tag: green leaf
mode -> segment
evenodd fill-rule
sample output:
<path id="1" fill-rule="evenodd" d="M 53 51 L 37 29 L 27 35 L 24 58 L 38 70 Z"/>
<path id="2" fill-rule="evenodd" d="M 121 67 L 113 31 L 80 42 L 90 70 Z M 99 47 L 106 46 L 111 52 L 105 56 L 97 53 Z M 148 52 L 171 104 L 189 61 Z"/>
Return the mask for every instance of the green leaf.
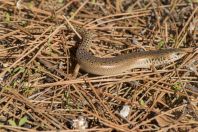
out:
<path id="1" fill-rule="evenodd" d="M 17 73 L 20 69 L 20 67 L 18 67 L 14 69 L 13 72 L 13 73 Z"/>
<path id="2" fill-rule="evenodd" d="M 158 44 L 158 47 L 159 49 L 163 47 L 165 43 L 162 39 Z"/>
<path id="3" fill-rule="evenodd" d="M 14 74 L 18 72 L 21 73 L 23 73 L 25 70 L 25 68 L 21 67 L 16 67 L 13 71 Z"/>
<path id="4" fill-rule="evenodd" d="M 176 82 L 172 87 L 172 89 L 176 91 L 180 91 L 182 89 L 182 85 L 181 82 Z"/>
<path id="5" fill-rule="evenodd" d="M 3 20 L 6 22 L 10 22 L 11 18 L 10 20 L 10 15 L 7 11 L 4 15 L 5 19 Z"/>
<path id="6" fill-rule="evenodd" d="M 145 106 L 145 104 L 144 100 L 140 99 L 139 101 L 140 105 Z"/>
<path id="7" fill-rule="evenodd" d="M 15 121 L 11 119 L 9 119 L 8 122 L 11 126 L 17 126 Z"/>
<path id="8" fill-rule="evenodd" d="M 24 117 L 20 119 L 19 124 L 19 126 L 22 126 L 23 125 L 28 121 L 27 116 L 24 116 Z"/>

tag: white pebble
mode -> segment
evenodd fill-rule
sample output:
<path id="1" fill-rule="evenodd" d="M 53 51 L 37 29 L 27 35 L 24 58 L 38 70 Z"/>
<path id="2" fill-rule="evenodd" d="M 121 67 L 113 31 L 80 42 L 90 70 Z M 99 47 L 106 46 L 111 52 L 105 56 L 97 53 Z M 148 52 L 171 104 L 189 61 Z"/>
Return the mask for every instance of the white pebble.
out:
<path id="1" fill-rule="evenodd" d="M 120 115 L 121 116 L 125 118 L 129 115 L 130 111 L 130 106 L 128 105 L 124 105 L 120 111 L 119 113 Z"/>
<path id="2" fill-rule="evenodd" d="M 88 122 L 87 122 L 85 117 L 81 116 L 79 116 L 78 119 L 73 120 L 73 127 L 77 129 L 84 129 L 88 128 Z"/>

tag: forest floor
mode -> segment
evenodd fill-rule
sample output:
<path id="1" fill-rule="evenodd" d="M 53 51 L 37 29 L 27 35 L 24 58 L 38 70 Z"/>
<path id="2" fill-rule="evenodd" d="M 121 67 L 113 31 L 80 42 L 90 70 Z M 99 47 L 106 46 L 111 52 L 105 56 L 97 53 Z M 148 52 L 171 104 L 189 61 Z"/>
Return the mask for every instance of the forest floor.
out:
<path id="1" fill-rule="evenodd" d="M 1 0 L 0 3 L 0 113 L 0 130 L 5 131 L 86 131 L 163 131 L 183 131 L 198 130 L 198 59 L 196 47 L 198 46 L 198 0 L 154 0 L 150 1 L 144 0 L 67 0 L 48 1 L 42 0 L 33 1 L 27 0 Z M 75 67 L 78 66 L 75 54 L 77 48 L 81 41 L 76 35 L 74 31 L 62 30 L 59 27 L 67 22 L 73 24 L 77 24 L 82 26 L 94 34 L 93 43 L 90 52 L 99 57 L 111 57 L 132 52 L 137 52 L 147 50 L 156 50 L 172 48 L 194 48 L 194 50 L 181 59 L 172 63 L 156 67 L 133 69 L 120 74 L 105 76 L 93 75 Z"/>

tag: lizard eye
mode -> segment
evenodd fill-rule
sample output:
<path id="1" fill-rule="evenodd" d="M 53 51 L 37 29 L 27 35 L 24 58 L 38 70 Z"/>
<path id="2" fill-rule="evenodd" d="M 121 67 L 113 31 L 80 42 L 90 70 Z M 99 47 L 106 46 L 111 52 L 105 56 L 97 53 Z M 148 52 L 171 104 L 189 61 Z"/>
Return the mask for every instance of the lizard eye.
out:
<path id="1" fill-rule="evenodd" d="M 178 52 L 174 54 L 179 57 L 180 56 L 184 56 L 186 54 L 183 52 Z"/>
<path id="2" fill-rule="evenodd" d="M 177 52 L 179 53 L 175 53 L 175 55 L 179 56 L 183 54 L 181 53 Z"/>

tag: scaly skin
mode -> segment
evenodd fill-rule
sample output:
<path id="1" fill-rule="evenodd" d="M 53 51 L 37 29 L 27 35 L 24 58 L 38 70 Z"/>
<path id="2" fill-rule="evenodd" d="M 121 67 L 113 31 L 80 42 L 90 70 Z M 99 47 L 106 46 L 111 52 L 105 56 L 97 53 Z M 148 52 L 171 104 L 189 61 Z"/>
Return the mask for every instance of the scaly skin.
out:
<path id="1" fill-rule="evenodd" d="M 76 54 L 77 60 L 80 65 L 81 69 L 82 69 L 87 72 L 94 74 L 101 75 L 112 75 L 122 73 L 131 69 L 136 68 L 148 68 L 152 65 L 157 66 L 173 62 L 181 58 L 187 54 L 187 53 L 185 49 L 169 49 L 150 51 L 146 51 L 130 53 L 130 54 L 121 55 L 111 58 L 103 58 L 95 57 L 95 56 L 91 54 L 89 50 L 92 43 L 93 35 L 92 36 L 93 33 L 77 25 L 73 25 L 74 29 L 80 34 L 82 38 L 82 42 L 79 46 Z M 68 27 L 68 25 L 65 26 Z"/>

